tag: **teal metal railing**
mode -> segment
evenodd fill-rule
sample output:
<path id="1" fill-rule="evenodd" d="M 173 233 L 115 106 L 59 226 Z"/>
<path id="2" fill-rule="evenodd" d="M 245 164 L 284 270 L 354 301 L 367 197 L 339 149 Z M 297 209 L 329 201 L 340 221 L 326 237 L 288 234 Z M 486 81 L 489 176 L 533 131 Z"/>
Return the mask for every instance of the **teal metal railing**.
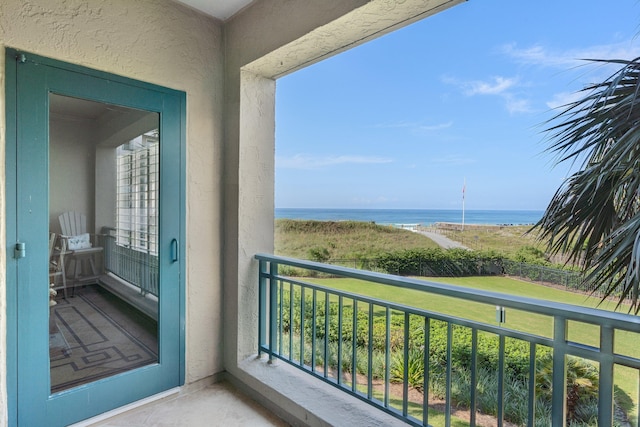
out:
<path id="1" fill-rule="evenodd" d="M 467 288 L 258 253 L 259 269 L 259 353 L 285 361 L 355 397 L 416 426 L 428 426 L 434 418 L 437 425 L 452 425 L 451 407 L 466 407 L 473 427 L 478 412 L 491 414 L 499 427 L 507 421 L 521 425 L 567 425 L 581 417 L 590 419 L 583 425 L 639 425 L 635 406 L 640 398 L 640 352 L 637 345 L 640 331 L 640 318 L 626 314 Z M 454 315 L 443 310 L 421 308 L 422 304 L 443 297 L 449 302 L 441 307 L 463 307 L 471 313 L 490 313 L 486 317 Z M 411 305 L 367 296 L 368 288 L 407 290 L 387 292 L 390 296 L 411 291 Z M 445 411 L 439 414 L 428 409 L 432 397 L 444 400 Z M 309 278 L 291 277 L 280 273 L 292 268 L 304 270 Z M 358 292 L 335 289 L 335 278 L 350 279 L 342 282 Z M 534 318 L 550 326 L 541 330 Z"/>
<path id="2" fill-rule="evenodd" d="M 150 294 L 158 297 L 158 256 L 127 247 L 116 244 L 115 228 L 103 227 L 102 231 L 104 238 L 104 248 L 105 254 L 104 259 L 105 265 L 105 269 L 132 285 L 138 288 L 143 295 Z"/>

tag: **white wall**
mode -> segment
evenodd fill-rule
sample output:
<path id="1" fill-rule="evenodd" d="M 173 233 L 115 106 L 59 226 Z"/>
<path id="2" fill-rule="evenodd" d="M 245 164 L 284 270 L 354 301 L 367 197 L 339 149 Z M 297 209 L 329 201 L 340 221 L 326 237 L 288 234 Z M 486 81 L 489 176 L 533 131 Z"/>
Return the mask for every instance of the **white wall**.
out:
<path id="1" fill-rule="evenodd" d="M 222 349 L 221 283 L 222 223 L 222 126 L 223 64 L 221 23 L 179 4 L 166 0 L 74 0 L 68 1 L 46 0 L 1 0 L 0 5 L 0 50 L 10 47 L 183 91 L 187 93 L 187 216 L 186 281 L 187 285 L 186 324 L 187 341 L 186 378 L 187 383 L 207 377 L 223 370 Z M 6 345 L 6 301 L 5 250 L 0 252 L 0 425 L 6 424 Z M 4 51 L 0 57 L 0 212 L 5 212 L 5 150 Z M 6 223 L 0 220 L 0 240 L 6 241 Z"/>
<path id="2" fill-rule="evenodd" d="M 53 232 L 60 233 L 58 217 L 62 212 L 72 210 L 84 213 L 88 220 L 88 230 L 92 230 L 94 219 L 95 158 L 95 148 L 91 123 L 71 118 L 51 116 L 50 121 L 50 146 L 49 153 L 50 175 L 49 185 L 50 211 L 50 218 L 49 229 Z"/>

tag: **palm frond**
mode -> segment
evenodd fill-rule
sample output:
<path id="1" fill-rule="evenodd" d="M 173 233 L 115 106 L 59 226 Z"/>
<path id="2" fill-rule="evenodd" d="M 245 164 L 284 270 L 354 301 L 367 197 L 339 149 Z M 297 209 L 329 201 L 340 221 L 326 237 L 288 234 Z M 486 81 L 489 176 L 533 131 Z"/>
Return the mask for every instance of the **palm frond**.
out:
<path id="1" fill-rule="evenodd" d="M 634 312 L 639 313 L 638 292 L 640 280 L 640 149 L 640 57 L 633 60 L 596 60 L 592 61 L 622 66 L 619 70 L 603 82 L 588 86 L 581 91 L 584 95 L 580 100 L 568 104 L 546 124 L 550 142 L 547 150 L 555 156 L 557 163 L 581 161 L 581 169 L 569 177 L 556 192 L 541 219 L 533 228 L 540 231 L 539 238 L 548 241 L 549 252 L 568 254 L 569 261 L 581 265 L 585 272 L 585 282 L 603 293 L 605 297 L 616 295 L 621 300 L 631 297 Z"/>

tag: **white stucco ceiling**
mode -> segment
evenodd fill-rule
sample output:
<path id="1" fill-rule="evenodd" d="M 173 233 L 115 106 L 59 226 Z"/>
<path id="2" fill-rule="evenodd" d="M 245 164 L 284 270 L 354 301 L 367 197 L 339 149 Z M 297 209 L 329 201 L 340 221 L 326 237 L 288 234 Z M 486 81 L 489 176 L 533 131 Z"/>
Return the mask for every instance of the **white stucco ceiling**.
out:
<path id="1" fill-rule="evenodd" d="M 249 4 L 254 0 L 176 0 L 178 1 L 200 11 L 224 21 L 232 16 L 241 9 Z"/>

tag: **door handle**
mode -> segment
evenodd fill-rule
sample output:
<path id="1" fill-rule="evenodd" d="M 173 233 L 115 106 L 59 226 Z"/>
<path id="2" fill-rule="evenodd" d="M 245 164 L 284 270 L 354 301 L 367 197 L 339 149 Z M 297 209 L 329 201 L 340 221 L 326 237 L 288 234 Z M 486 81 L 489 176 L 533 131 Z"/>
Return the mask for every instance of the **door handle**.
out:
<path id="1" fill-rule="evenodd" d="M 171 262 L 174 263 L 178 261 L 179 257 L 179 247 L 178 242 L 176 238 L 171 239 Z"/>

